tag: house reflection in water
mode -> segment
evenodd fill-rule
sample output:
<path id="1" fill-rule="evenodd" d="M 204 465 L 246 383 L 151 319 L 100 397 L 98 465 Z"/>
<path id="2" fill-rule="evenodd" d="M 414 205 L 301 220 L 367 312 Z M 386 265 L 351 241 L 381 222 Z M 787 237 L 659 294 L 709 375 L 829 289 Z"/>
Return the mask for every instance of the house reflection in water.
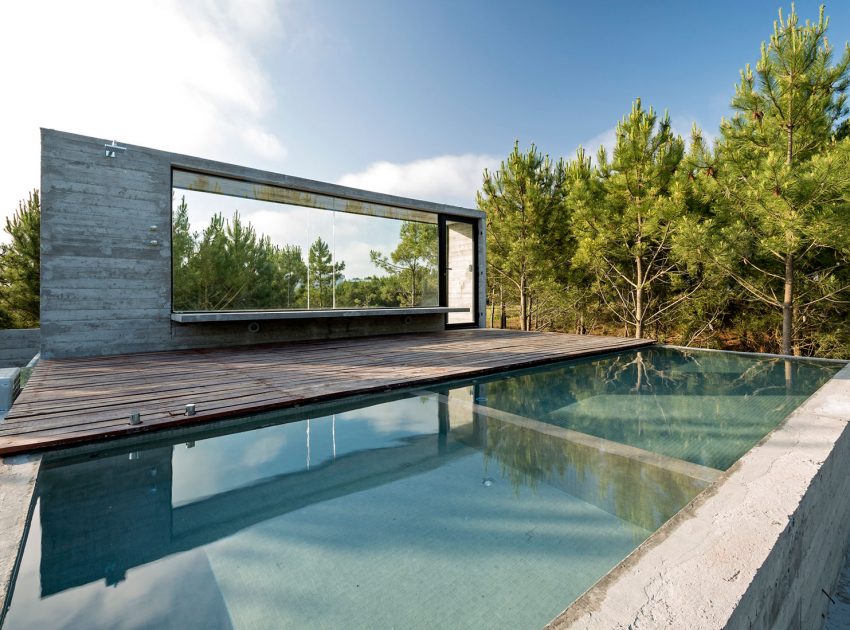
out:
<path id="1" fill-rule="evenodd" d="M 159 442 L 85 460 L 45 460 L 38 483 L 42 538 L 40 572 L 42 597 L 100 580 L 111 586 L 122 581 L 129 570 L 174 554 L 209 544 L 257 524 L 309 506 L 411 478 L 471 455 L 482 459 L 482 474 L 499 475 L 513 485 L 516 493 L 533 492 L 542 484 L 583 500 L 634 525 L 640 541 L 711 482 L 711 472 L 670 463 L 669 459 L 479 406 L 476 385 L 393 398 L 367 408 L 338 407 L 321 417 L 311 416 L 309 431 L 305 417 L 288 416 L 282 425 L 266 418 L 241 427 L 196 433 L 168 442 Z M 246 454 L 255 453 L 258 445 L 276 445 L 253 464 L 246 463 Z"/>

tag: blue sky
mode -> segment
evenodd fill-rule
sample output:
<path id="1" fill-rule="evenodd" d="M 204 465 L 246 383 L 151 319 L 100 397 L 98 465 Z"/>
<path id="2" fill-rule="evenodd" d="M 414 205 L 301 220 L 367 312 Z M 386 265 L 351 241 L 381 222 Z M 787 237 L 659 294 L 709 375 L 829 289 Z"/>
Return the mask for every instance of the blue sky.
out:
<path id="1" fill-rule="evenodd" d="M 722 2 L 551 2 L 351 0 L 272 1 L 202 0 L 126 3 L 90 0 L 74 2 L 3 3 L 0 13 L 0 79 L 4 84 L 2 175 L 0 179 L 0 214 L 8 214 L 38 181 L 38 127 L 43 126 L 188 153 L 312 178 L 471 206 L 483 167 L 496 165 L 518 139 L 523 147 L 533 142 L 552 156 L 570 156 L 579 144 L 595 146 L 611 137 L 613 128 L 636 96 L 658 109 L 668 109 L 677 129 L 685 134 L 694 120 L 712 135 L 728 108 L 740 68 L 758 58 L 760 42 L 769 37 L 780 4 L 774 1 Z M 826 6 L 831 19 L 830 38 L 839 53 L 850 36 L 850 4 L 835 2 Z M 796 3 L 802 18 L 817 18 L 817 2 Z"/>
<path id="2" fill-rule="evenodd" d="M 666 109 L 686 129 L 694 118 L 712 132 L 726 113 L 741 67 L 757 59 L 760 42 L 769 37 L 778 7 L 777 2 L 537 2 L 444 2 L 399 3 L 374 1 L 347 3 L 317 3 L 297 16 L 320 27 L 323 37 L 308 54 L 294 56 L 280 63 L 281 72 L 305 90 L 281 95 L 281 108 L 293 118 L 322 122 L 289 132 L 290 144 L 334 146 L 361 167 L 376 159 L 401 162 L 443 154 L 467 153 L 504 155 L 517 137 L 523 145 L 533 142 L 552 155 L 563 155 L 614 126 L 636 96 L 660 109 Z M 832 39 L 850 40 L 850 6 L 837 4 L 831 7 Z M 800 14 L 816 18 L 816 3 L 797 3 Z M 317 151 L 304 166 L 316 172 L 325 168 Z"/>

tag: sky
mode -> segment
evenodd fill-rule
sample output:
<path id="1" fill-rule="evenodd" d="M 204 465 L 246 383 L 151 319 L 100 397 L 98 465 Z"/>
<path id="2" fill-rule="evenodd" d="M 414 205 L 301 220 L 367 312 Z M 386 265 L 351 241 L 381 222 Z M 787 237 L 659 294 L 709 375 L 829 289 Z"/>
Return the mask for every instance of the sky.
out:
<path id="1" fill-rule="evenodd" d="M 694 121 L 713 137 L 734 92 L 740 69 L 758 59 L 760 43 L 769 38 L 778 9 L 791 7 L 776 1 L 506 2 L 499 0 L 172 0 L 121 2 L 105 0 L 30 0 L 0 4 L 0 81 L 4 87 L 0 117 L 0 218 L 10 215 L 30 190 L 39 186 L 39 127 L 52 128 L 379 191 L 472 207 L 484 168 L 496 168 L 517 141 L 524 149 L 532 143 L 554 157 L 571 157 L 580 144 L 594 150 L 612 141 L 614 128 L 636 97 L 659 110 L 668 110 L 677 131 L 686 135 Z M 839 53 L 850 36 L 850 3 L 833 2 L 826 7 L 831 20 L 830 38 Z M 817 19 L 817 2 L 796 2 L 801 18 Z"/>

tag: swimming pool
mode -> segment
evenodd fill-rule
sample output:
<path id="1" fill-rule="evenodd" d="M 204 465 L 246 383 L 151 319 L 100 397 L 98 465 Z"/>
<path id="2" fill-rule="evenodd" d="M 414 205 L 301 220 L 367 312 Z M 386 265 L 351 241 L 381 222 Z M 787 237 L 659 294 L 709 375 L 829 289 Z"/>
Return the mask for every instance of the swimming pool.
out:
<path id="1" fill-rule="evenodd" d="M 91 448 L 46 455 L 36 489 L 37 500 L 5 627 L 174 627 L 539 627 L 549 621 L 739 458 L 839 369 L 838 364 L 654 348 L 563 363 L 413 391 L 323 405 L 113 445 L 95 455 Z"/>

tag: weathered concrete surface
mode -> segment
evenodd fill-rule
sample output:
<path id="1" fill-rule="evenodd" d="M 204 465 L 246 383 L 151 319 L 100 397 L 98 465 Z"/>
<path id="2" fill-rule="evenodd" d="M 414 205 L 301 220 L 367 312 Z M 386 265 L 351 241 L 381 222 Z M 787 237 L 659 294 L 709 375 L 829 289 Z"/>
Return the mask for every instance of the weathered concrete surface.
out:
<path id="1" fill-rule="evenodd" d="M 844 565 L 835 589 L 832 594 L 831 599 L 824 626 L 824 630 L 846 630 L 850 625 L 850 549 L 844 558 Z"/>
<path id="2" fill-rule="evenodd" d="M 215 312 L 186 312 L 172 313 L 171 320 L 182 323 L 225 322 L 243 322 L 281 320 L 305 320 L 321 318 L 380 317 L 431 315 L 461 312 L 468 313 L 469 308 L 427 307 L 412 307 L 408 308 L 379 308 L 337 309 L 330 311 L 247 311 Z"/>
<path id="3" fill-rule="evenodd" d="M 294 320 L 274 326 L 262 326 L 258 335 L 245 335 L 245 324 L 240 327 L 185 325 L 171 321 L 171 248 L 172 170 L 176 168 L 284 187 L 308 193 L 470 218 L 478 224 L 479 306 L 475 320 L 484 325 L 485 258 L 484 215 L 480 211 L 370 192 L 131 145 L 111 159 L 103 150 L 107 140 L 42 129 L 41 180 L 42 221 L 41 226 L 41 310 L 42 356 L 46 359 L 209 347 L 243 344 L 437 330 L 434 315 L 387 316 L 379 323 L 368 317 L 355 324 L 348 318 L 330 318 L 313 326 L 312 320 Z M 439 315 L 441 327 L 446 316 Z"/>
<path id="4" fill-rule="evenodd" d="M 34 489 L 41 459 L 40 456 L 23 456 L 0 460 L 0 626 L 7 610 L 18 560 L 22 547 L 32 507 Z"/>
<path id="5" fill-rule="evenodd" d="M 11 407 L 13 402 L 20 390 L 20 368 L 0 368 L 0 411 L 8 411 Z"/>
<path id="6" fill-rule="evenodd" d="M 24 367 L 40 350 L 41 337 L 39 328 L 32 329 L 0 329 L 0 368 L 15 367 Z"/>
<path id="7" fill-rule="evenodd" d="M 730 470 L 550 624 L 550 628 L 784 628 L 819 628 L 830 599 L 821 591 L 831 592 L 843 561 L 845 544 L 850 528 L 850 369 L 848 365 Z"/>

